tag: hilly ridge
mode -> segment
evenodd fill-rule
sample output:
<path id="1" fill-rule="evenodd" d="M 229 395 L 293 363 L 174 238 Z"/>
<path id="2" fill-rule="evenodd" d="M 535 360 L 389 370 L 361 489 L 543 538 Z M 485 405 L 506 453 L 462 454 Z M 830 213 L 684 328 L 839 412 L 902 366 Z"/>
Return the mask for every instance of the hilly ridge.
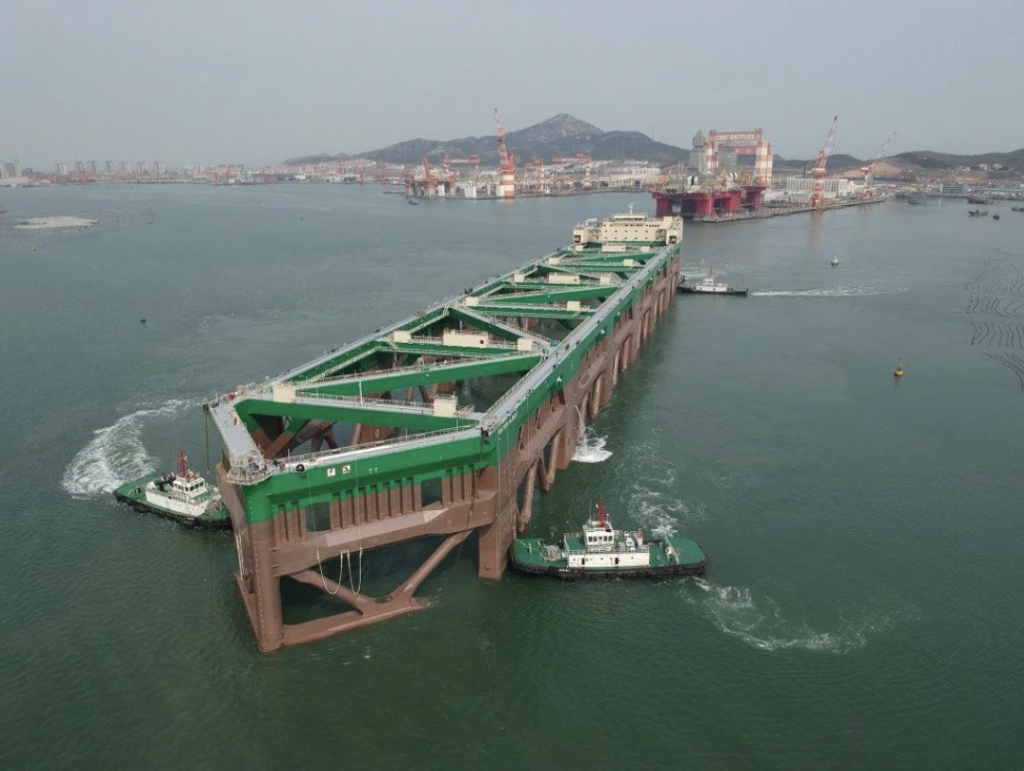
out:
<path id="1" fill-rule="evenodd" d="M 595 160 L 631 160 L 646 161 L 663 167 L 688 160 L 689 151 L 671 144 L 658 142 L 641 132 L 624 130 L 606 131 L 566 113 L 561 113 L 541 122 L 506 134 L 507 148 L 514 154 L 519 165 L 540 159 L 550 163 L 553 158 L 586 155 Z M 482 166 L 498 166 L 496 136 L 487 135 L 446 140 L 411 139 L 374 150 L 353 154 L 317 154 L 293 158 L 283 162 L 291 165 L 325 163 L 362 157 L 381 163 L 415 165 L 425 157 L 440 161 L 443 157 L 464 158 L 475 155 L 480 157 Z M 983 164 L 999 164 L 1010 169 L 1024 169 L 1024 149 L 1007 152 L 993 152 L 975 155 L 957 155 L 926 150 L 905 152 L 883 159 L 892 166 L 913 173 L 943 172 Z M 829 174 L 862 167 L 866 161 L 838 152 L 828 159 Z M 775 155 L 775 168 L 779 170 L 810 169 L 816 159 L 788 159 Z"/>
<path id="2" fill-rule="evenodd" d="M 667 165 L 686 159 L 688 151 L 670 144 L 658 142 L 638 131 L 605 131 L 564 112 L 540 123 L 507 133 L 506 142 L 510 152 L 514 153 L 519 164 L 540 159 L 550 162 L 553 157 L 570 157 L 580 154 L 588 155 L 595 160 L 611 160 L 632 159 Z M 365 158 L 384 163 L 417 164 L 425 157 L 467 157 L 478 154 L 484 166 L 496 166 L 498 162 L 496 136 L 491 135 L 439 141 L 420 138 L 404 141 L 382 148 L 357 154 L 311 155 L 285 160 L 286 164 L 324 163 L 355 157 Z"/>

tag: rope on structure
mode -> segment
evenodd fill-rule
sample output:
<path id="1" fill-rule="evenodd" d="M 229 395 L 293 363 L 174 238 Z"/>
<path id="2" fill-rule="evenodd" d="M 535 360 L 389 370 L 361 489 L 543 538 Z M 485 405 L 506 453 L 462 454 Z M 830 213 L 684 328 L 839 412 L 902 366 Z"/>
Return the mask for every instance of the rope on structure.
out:
<path id="1" fill-rule="evenodd" d="M 318 547 L 316 549 L 317 562 L 323 588 L 324 592 L 333 596 L 336 596 L 341 586 L 340 582 L 341 576 L 339 572 L 339 582 L 334 591 L 331 591 L 327 588 Z"/>
<path id="2" fill-rule="evenodd" d="M 351 563 L 351 553 L 346 553 L 346 557 L 348 561 L 349 571 L 350 589 L 356 594 L 361 594 L 362 576 L 363 549 L 360 545 L 359 556 L 359 563 L 358 586 L 353 582 L 353 573 Z"/>
<path id="3" fill-rule="evenodd" d="M 338 582 L 334 591 L 329 591 L 327 588 L 318 545 L 316 551 L 317 563 L 324 592 L 332 596 L 336 596 L 341 587 L 341 582 L 344 568 L 343 551 L 339 552 L 340 565 Z M 307 487 L 308 505 L 313 505 L 311 487 L 309 479 L 309 474 L 306 475 Z M 305 516 L 305 510 L 302 515 Z"/>

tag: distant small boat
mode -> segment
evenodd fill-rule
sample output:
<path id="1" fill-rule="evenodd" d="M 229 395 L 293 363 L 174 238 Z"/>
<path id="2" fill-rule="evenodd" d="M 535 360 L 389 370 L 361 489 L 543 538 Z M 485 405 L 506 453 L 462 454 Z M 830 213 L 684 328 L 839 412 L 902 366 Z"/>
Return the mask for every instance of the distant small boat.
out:
<path id="1" fill-rule="evenodd" d="M 419 205 L 419 202 L 414 199 L 410 198 L 406 200 L 409 205 Z"/>
<path id="2" fill-rule="evenodd" d="M 834 267 L 839 265 L 839 261 L 837 257 L 833 257 L 830 263 L 830 265 Z"/>
<path id="3" fill-rule="evenodd" d="M 898 378 L 902 378 L 904 374 L 903 364 L 901 359 L 897 363 L 894 373 L 894 377 Z"/>
<path id="4" fill-rule="evenodd" d="M 981 217 L 988 216 L 989 212 L 986 210 L 977 209 L 973 209 L 968 211 L 969 216 L 974 217 Z"/>
<path id="5" fill-rule="evenodd" d="M 991 217 L 995 220 L 999 220 L 1000 219 L 1000 215 L 998 213 L 994 213 Z"/>

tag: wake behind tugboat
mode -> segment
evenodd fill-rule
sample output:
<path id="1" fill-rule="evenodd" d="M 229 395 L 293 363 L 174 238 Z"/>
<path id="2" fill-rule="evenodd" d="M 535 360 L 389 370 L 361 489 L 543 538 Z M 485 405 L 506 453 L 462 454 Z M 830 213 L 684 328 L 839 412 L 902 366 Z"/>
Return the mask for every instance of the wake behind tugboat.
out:
<path id="1" fill-rule="evenodd" d="M 567 580 L 626 577 L 660 577 L 668 575 L 703 575 L 709 559 L 694 540 L 672 536 L 650 540 L 645 539 L 643 531 L 616 530 L 612 527 L 604 503 L 597 503 L 597 518 L 588 520 L 580 533 L 566 533 L 560 543 L 549 544 L 540 539 L 519 539 L 514 542 L 510 557 L 513 568 L 525 573 L 552 576 Z"/>

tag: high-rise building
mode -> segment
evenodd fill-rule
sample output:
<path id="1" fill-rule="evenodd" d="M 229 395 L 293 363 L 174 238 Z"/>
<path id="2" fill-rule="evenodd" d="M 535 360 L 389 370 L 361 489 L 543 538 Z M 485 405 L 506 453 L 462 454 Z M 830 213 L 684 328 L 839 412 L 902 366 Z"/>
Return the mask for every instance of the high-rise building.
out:
<path id="1" fill-rule="evenodd" d="M 98 162 L 95 160 L 89 160 L 87 167 L 89 173 L 94 176 L 98 174 Z"/>
<path id="2" fill-rule="evenodd" d="M 68 175 L 68 165 L 65 163 L 56 163 L 54 168 L 56 176 L 65 177 Z"/>
<path id="3" fill-rule="evenodd" d="M 138 161 L 136 164 L 136 172 L 139 176 L 145 174 L 147 170 L 147 166 L 145 161 Z"/>
<path id="4" fill-rule="evenodd" d="M 129 162 L 125 161 L 120 161 L 119 164 L 119 171 L 122 173 L 131 173 L 131 168 Z"/>
<path id="5" fill-rule="evenodd" d="M 154 173 L 159 176 L 165 175 L 165 165 L 163 161 L 154 161 Z"/>
<path id="6" fill-rule="evenodd" d="M 104 163 L 105 174 L 113 174 L 113 162 L 110 160 L 106 160 Z"/>
<path id="7" fill-rule="evenodd" d="M 76 160 L 75 164 L 75 168 L 76 174 L 81 175 L 85 174 L 85 164 L 80 160 Z"/>

